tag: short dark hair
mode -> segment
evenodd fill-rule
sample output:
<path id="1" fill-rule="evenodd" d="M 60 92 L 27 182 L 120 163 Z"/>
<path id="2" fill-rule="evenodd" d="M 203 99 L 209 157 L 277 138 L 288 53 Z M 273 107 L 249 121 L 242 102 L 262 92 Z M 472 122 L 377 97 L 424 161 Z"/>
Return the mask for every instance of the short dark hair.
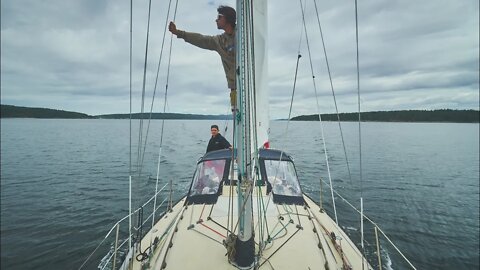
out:
<path id="1" fill-rule="evenodd" d="M 222 5 L 217 8 L 217 12 L 225 17 L 228 23 L 233 27 L 237 26 L 236 25 L 236 10 L 231 7 Z"/>
<path id="2" fill-rule="evenodd" d="M 218 125 L 211 125 L 211 129 L 213 128 L 217 128 L 215 129 L 219 130 Z"/>

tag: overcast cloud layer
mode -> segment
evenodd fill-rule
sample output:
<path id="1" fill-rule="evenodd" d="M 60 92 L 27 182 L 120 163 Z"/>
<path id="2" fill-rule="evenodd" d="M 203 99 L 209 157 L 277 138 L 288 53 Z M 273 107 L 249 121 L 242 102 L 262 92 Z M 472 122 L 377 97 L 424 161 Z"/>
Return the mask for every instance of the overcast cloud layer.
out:
<path id="1" fill-rule="evenodd" d="M 129 65 L 130 1 L 106 0 L 2 0 L 1 5 L 1 103 L 21 106 L 44 107 L 82 112 L 89 114 L 125 113 L 129 111 Z M 451 0 L 397 1 L 359 0 L 359 35 L 361 111 L 421 109 L 479 109 L 479 0 Z M 292 115 L 317 113 L 314 90 L 299 1 L 276 0 L 269 2 L 269 65 L 270 113 L 273 118 L 286 118 L 292 90 L 299 43 L 301 56 Z M 219 56 L 214 52 L 202 50 L 174 37 L 168 91 L 168 112 L 212 114 L 224 114 L 228 112 L 228 91 Z M 357 93 L 354 1 L 317 1 L 318 8 L 339 112 L 352 112 L 357 110 Z M 313 1 L 307 0 L 305 16 L 321 113 L 329 113 L 335 111 L 315 9 Z M 213 35 L 219 34 L 215 24 L 217 6 L 221 4 L 235 6 L 234 1 L 179 1 L 176 22 L 179 29 Z M 135 0 L 133 14 L 133 111 L 139 111 L 142 87 L 148 5 L 148 0 Z M 150 30 L 150 42 L 146 81 L 146 110 L 150 109 L 163 35 L 167 19 L 168 1 L 153 0 Z M 170 36 L 167 32 L 157 86 L 154 111 L 161 111 L 165 89 Z"/>

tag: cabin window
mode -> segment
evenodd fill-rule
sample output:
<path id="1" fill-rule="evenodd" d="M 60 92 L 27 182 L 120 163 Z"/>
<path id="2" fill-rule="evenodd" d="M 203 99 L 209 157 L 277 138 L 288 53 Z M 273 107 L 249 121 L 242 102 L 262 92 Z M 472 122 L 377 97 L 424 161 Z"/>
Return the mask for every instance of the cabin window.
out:
<path id="1" fill-rule="evenodd" d="M 266 174 L 268 180 L 272 187 L 272 191 L 274 195 L 293 196 L 297 197 L 302 195 L 299 183 L 297 178 L 295 169 L 293 163 L 289 161 L 269 160 L 264 160 Z"/>
<path id="2" fill-rule="evenodd" d="M 208 195 L 217 194 L 222 178 L 223 178 L 226 160 L 208 160 L 198 164 L 193 181 L 189 196 L 200 195 Z"/>

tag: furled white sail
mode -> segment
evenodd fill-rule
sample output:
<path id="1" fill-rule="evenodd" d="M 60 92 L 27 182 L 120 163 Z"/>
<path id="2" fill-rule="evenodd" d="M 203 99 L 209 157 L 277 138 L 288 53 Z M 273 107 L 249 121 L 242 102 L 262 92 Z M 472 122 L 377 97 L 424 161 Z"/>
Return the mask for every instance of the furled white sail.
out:
<path id="1" fill-rule="evenodd" d="M 253 7 L 254 40 L 255 62 L 255 87 L 256 91 L 255 95 L 256 111 L 257 139 L 257 148 L 269 147 L 269 118 L 268 85 L 267 81 L 268 79 L 268 66 L 267 37 L 267 1 L 263 0 L 258 1 L 252 1 Z"/>

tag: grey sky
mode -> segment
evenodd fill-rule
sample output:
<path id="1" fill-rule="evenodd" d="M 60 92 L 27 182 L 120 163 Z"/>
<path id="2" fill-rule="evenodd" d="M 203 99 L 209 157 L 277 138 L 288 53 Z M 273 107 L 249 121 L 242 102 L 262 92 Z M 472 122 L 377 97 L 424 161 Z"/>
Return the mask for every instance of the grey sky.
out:
<path id="1" fill-rule="evenodd" d="M 44 0 L 2 0 L 1 6 L 1 104 L 51 108 L 83 112 L 88 114 L 125 113 L 129 110 L 129 1 L 97 0 Z M 479 109 L 479 2 L 475 0 L 453 0 L 395 1 L 359 0 L 360 78 L 362 111 L 420 109 Z M 228 112 L 228 91 L 219 56 L 215 52 L 204 51 L 174 37 L 169 82 L 168 111 L 182 113 L 223 114 Z M 272 118 L 287 118 L 298 49 L 303 26 L 299 1 L 269 0 L 269 69 L 270 109 Z M 317 1 L 339 112 L 357 111 L 354 1 Z M 335 112 L 313 1 L 307 0 L 305 14 L 321 113 Z M 221 4 L 235 6 L 234 1 L 179 1 L 176 23 L 179 29 L 212 35 L 219 34 L 215 24 L 216 7 Z M 142 84 L 148 0 L 134 2 L 133 110 L 139 112 Z M 168 1 L 152 0 L 152 15 L 146 89 L 146 110 L 149 110 L 166 19 Z M 303 34 L 300 50 L 301 57 L 294 101 L 293 115 L 317 113 L 315 98 L 306 42 Z M 167 32 L 154 109 L 161 112 L 166 81 L 166 67 L 170 38 Z"/>

